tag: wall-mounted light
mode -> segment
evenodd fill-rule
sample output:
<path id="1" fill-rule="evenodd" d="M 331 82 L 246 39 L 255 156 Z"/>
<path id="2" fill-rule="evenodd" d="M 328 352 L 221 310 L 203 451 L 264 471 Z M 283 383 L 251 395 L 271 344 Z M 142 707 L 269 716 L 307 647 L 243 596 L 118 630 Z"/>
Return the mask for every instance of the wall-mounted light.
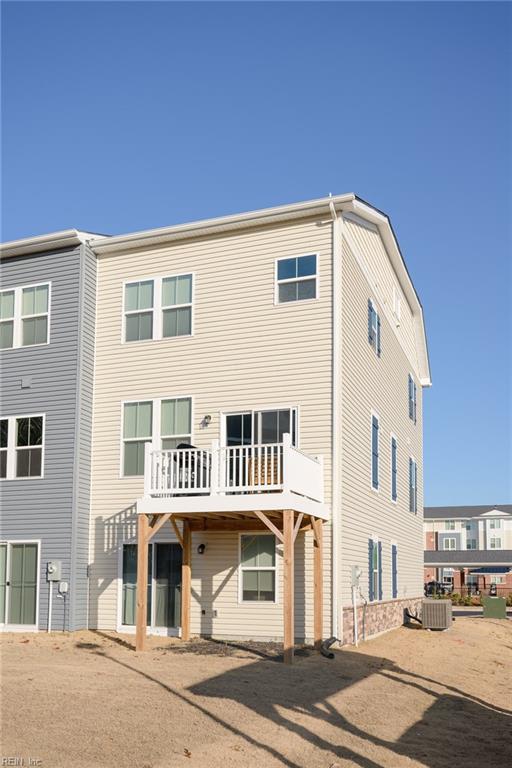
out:
<path id="1" fill-rule="evenodd" d="M 211 422 L 212 418 L 211 415 L 205 415 L 203 418 L 203 425 L 204 427 L 208 427 Z"/>
<path id="2" fill-rule="evenodd" d="M 202 543 L 198 545 L 197 549 L 197 553 L 200 555 L 204 554 L 206 547 L 206 545 Z"/>

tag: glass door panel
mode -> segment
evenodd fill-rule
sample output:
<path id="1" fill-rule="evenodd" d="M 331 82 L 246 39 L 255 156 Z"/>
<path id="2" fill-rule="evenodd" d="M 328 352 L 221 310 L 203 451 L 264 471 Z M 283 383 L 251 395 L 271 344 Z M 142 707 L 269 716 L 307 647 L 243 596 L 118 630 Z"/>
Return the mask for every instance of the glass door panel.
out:
<path id="1" fill-rule="evenodd" d="M 181 623 L 181 580 L 182 552 L 180 544 L 170 543 L 156 543 L 155 578 L 155 627 L 178 628 Z"/>
<path id="2" fill-rule="evenodd" d="M 37 577 L 37 544 L 12 544 L 10 554 L 9 595 L 8 620 L 9 624 L 34 625 L 36 621 Z"/>
<path id="3" fill-rule="evenodd" d="M 6 578 L 7 570 L 6 572 L 7 558 L 7 544 L 1 544 L 0 547 L 0 624 L 5 623 L 6 595 Z"/>
<path id="4" fill-rule="evenodd" d="M 137 570 L 137 544 L 128 544 L 123 546 L 123 566 L 122 589 L 122 624 L 131 626 L 136 624 L 136 592 Z M 147 622 L 149 626 L 151 622 L 151 598 L 152 592 L 151 588 L 152 576 L 152 545 L 149 545 L 148 552 L 148 586 L 147 609 Z"/>

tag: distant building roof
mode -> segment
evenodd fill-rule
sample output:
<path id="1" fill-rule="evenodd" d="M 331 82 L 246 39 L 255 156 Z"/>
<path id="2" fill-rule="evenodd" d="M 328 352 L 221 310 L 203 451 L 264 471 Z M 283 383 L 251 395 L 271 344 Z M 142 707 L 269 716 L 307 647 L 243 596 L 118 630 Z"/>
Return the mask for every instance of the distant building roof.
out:
<path id="1" fill-rule="evenodd" d="M 460 506 L 438 507 L 424 507 L 424 519 L 467 519 L 476 518 L 485 515 L 492 516 L 488 514 L 495 511 L 505 514 L 512 515 L 512 504 L 507 504 L 503 505 L 493 505 L 487 506 L 483 505 L 475 506 Z"/>
<path id="2" fill-rule="evenodd" d="M 512 550 L 494 550 L 425 550 L 424 555 L 424 564 L 432 566 L 444 566 L 448 567 L 453 566 L 466 567 L 492 565 L 503 565 L 512 566 Z"/>

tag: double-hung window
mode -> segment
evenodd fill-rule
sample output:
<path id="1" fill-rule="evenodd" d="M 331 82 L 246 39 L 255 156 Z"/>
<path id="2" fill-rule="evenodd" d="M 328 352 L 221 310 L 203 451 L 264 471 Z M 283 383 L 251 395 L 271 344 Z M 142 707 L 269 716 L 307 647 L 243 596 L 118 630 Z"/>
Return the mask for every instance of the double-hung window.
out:
<path id="1" fill-rule="evenodd" d="M 0 419 L 0 479 L 18 479 L 43 477 L 44 415 L 30 416 L 14 417 Z"/>
<path id="2" fill-rule="evenodd" d="M 491 537 L 490 540 L 490 549 L 501 549 L 502 547 L 501 538 L 499 537 Z"/>
<path id="3" fill-rule="evenodd" d="M 378 491 L 379 485 L 379 421 L 376 415 L 372 415 L 371 426 L 371 470 L 372 488 Z"/>
<path id="4" fill-rule="evenodd" d="M 497 519 L 492 519 L 489 521 L 489 525 L 490 529 L 500 529 L 501 527 L 501 520 Z"/>
<path id="5" fill-rule="evenodd" d="M 276 570 L 275 537 L 270 534 L 243 534 L 240 538 L 241 601 L 247 601 L 276 602 Z"/>
<path id="6" fill-rule="evenodd" d="M 47 344 L 49 337 L 49 320 L 50 284 L 47 283 L 10 289 L 0 292 L 0 349 L 6 349 L 33 346 Z"/>
<path id="7" fill-rule="evenodd" d="M 130 342 L 187 336 L 192 333 L 193 279 L 191 273 L 157 278 L 126 283 L 124 289 L 124 342 Z"/>
<path id="8" fill-rule="evenodd" d="M 455 550 L 456 548 L 456 539 L 453 537 L 445 537 L 443 541 L 443 549 L 446 550 Z"/>
<path id="9" fill-rule="evenodd" d="M 416 385 L 412 376 L 409 373 L 408 380 L 408 394 L 409 414 L 409 418 L 416 424 L 417 402 L 417 392 Z"/>
<path id="10" fill-rule="evenodd" d="M 468 538 L 466 541 L 466 549 L 471 550 L 476 550 L 477 548 L 477 543 L 475 538 Z"/>
<path id="11" fill-rule="evenodd" d="M 378 600 L 382 600 L 383 593 L 382 586 L 382 543 L 372 538 L 368 541 L 369 549 L 369 597 L 370 601 Z"/>
<path id="12" fill-rule="evenodd" d="M 175 449 L 180 443 L 190 443 L 192 423 L 192 409 L 191 398 L 183 397 L 131 402 L 123 403 L 123 443 L 122 472 L 123 476 L 144 476 L 144 446 L 146 442 L 151 442 L 165 450 Z"/>
<path id="13" fill-rule="evenodd" d="M 455 520 L 446 520 L 445 523 L 445 530 L 450 531 L 454 531 L 455 529 Z"/>
<path id="14" fill-rule="evenodd" d="M 391 495 L 392 501 L 397 502 L 397 441 L 396 437 L 392 436 L 391 439 Z"/>
<path id="15" fill-rule="evenodd" d="M 391 549 L 392 559 L 391 557 L 392 563 L 391 575 L 392 577 L 392 598 L 395 599 L 398 597 L 398 548 L 396 544 L 392 544 Z"/>
<path id="16" fill-rule="evenodd" d="M 276 303 L 285 303 L 318 298 L 318 259 L 316 253 L 295 257 L 278 259 L 276 263 Z"/>
<path id="17" fill-rule="evenodd" d="M 417 513 L 417 466 L 416 462 L 413 458 L 409 458 L 409 510 L 414 513 Z"/>
<path id="18" fill-rule="evenodd" d="M 370 345 L 375 351 L 380 358 L 381 352 L 381 323 L 380 318 L 372 301 L 368 298 L 368 340 Z"/>

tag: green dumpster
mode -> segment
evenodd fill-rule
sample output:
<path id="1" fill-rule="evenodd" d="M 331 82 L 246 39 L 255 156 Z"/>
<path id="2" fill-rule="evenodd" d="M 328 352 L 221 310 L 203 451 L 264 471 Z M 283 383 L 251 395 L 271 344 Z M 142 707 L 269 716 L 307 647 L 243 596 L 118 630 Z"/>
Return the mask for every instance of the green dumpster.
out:
<path id="1" fill-rule="evenodd" d="M 483 605 L 483 616 L 486 618 L 491 618 L 506 619 L 506 602 L 505 598 L 499 597 L 493 597 L 485 595 L 481 597 Z"/>

